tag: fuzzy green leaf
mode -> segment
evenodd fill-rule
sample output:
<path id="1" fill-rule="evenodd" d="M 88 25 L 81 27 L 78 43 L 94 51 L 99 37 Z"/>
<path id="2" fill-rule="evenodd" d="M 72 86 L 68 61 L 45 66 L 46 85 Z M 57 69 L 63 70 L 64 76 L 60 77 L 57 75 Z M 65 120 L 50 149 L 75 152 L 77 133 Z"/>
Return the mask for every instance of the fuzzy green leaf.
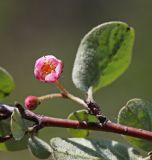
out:
<path id="1" fill-rule="evenodd" d="M 35 136 L 31 137 L 30 136 L 28 143 L 28 148 L 31 152 L 32 154 L 38 158 L 42 159 L 46 159 L 50 157 L 51 153 L 53 152 L 51 148 L 46 142 L 39 138 Z"/>
<path id="2" fill-rule="evenodd" d="M 15 85 L 14 86 L 14 82 L 12 76 L 4 69 L 0 67 L 0 100 L 9 95 L 12 90 L 13 90 Z"/>
<path id="3" fill-rule="evenodd" d="M 72 78 L 74 83 L 76 87 L 85 92 L 87 92 L 91 86 L 92 87 L 94 91 L 107 85 L 111 83 L 116 79 L 126 70 L 129 65 L 131 60 L 132 50 L 134 42 L 134 29 L 128 26 L 128 24 L 121 22 L 116 22 L 110 22 L 102 24 L 94 28 L 87 34 L 85 36 L 82 40 L 78 49 L 73 69 Z"/>
<path id="4" fill-rule="evenodd" d="M 94 122 L 96 121 L 96 117 L 87 113 L 89 112 L 85 110 L 80 110 L 78 111 L 72 112 L 68 117 L 68 119 L 73 120 L 83 121 L 90 122 Z M 69 133 L 74 137 L 85 137 L 89 136 L 89 132 L 90 132 L 89 130 L 75 129 L 70 129 L 72 128 L 68 129 Z"/>
<path id="5" fill-rule="evenodd" d="M 52 140 L 51 138 L 50 144 L 54 152 L 53 153 L 53 157 L 50 159 L 53 160 L 98 160 L 142 160 L 142 158 L 137 151 L 132 148 L 115 141 L 99 140 L 92 139 L 74 138 L 63 139 L 61 138 L 53 138 Z"/>
<path id="6" fill-rule="evenodd" d="M 136 99 L 138 98 L 128 101 L 127 103 L 120 111 L 118 117 L 118 123 L 133 127 L 139 128 L 147 130 L 152 131 L 152 104 L 147 101 L 142 99 Z M 145 140 L 143 139 L 135 138 L 128 136 L 124 136 L 132 145 L 137 147 L 146 151 L 151 151 L 152 149 L 152 141 Z"/>
<path id="7" fill-rule="evenodd" d="M 28 136 L 24 136 L 20 141 L 17 141 L 13 139 L 11 139 L 3 143 L 0 143 L 0 151 L 17 151 L 22 150 L 26 148 L 27 148 Z M 0 136 L 4 136 L 9 134 L 11 133 L 10 124 L 10 119 L 6 119 L 8 120 L 4 120 L 0 121 Z"/>
<path id="8" fill-rule="evenodd" d="M 14 110 L 11 116 L 11 131 L 15 140 L 21 140 L 25 134 L 26 129 L 25 124 L 23 118 L 22 118 L 20 113 L 17 108 L 14 108 Z"/>

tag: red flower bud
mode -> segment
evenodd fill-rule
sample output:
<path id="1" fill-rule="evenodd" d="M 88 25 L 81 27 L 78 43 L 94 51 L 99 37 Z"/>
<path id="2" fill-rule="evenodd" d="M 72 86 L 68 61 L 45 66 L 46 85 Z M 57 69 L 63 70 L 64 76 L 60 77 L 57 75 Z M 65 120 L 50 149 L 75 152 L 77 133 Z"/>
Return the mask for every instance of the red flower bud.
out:
<path id="1" fill-rule="evenodd" d="M 33 96 L 28 96 L 27 98 L 26 96 L 25 103 L 25 107 L 30 110 L 34 110 L 40 103 L 39 99 L 37 98 L 39 97 Z"/>

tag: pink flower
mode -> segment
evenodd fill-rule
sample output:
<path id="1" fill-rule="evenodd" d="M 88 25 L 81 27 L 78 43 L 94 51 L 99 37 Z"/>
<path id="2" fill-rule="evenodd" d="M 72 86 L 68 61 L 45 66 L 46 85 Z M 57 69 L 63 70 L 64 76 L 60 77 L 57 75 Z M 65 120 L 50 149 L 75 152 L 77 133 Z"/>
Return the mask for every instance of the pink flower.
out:
<path id="1" fill-rule="evenodd" d="M 36 60 L 34 71 L 34 74 L 37 79 L 41 81 L 48 82 L 55 82 L 58 78 L 59 80 L 60 75 L 62 72 L 63 65 L 62 61 L 56 58 L 55 56 L 51 55 L 46 55 L 48 56 L 44 56 Z"/>

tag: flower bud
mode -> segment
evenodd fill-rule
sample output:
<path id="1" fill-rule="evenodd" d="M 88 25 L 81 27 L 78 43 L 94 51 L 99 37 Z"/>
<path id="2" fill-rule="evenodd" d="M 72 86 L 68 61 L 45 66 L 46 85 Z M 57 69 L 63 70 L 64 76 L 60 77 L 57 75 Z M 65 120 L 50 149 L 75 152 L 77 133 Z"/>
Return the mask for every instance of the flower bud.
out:
<path id="1" fill-rule="evenodd" d="M 49 82 L 54 82 L 59 79 L 60 76 L 62 72 L 63 65 L 62 61 L 56 58 L 55 56 L 51 55 L 46 55 L 48 56 L 44 56 L 36 60 L 34 68 L 34 74 L 37 79 L 44 82 L 51 83 Z"/>
<path id="2" fill-rule="evenodd" d="M 33 96 L 28 96 L 27 98 L 26 96 L 25 103 L 25 107 L 30 110 L 34 110 L 40 103 L 39 99 L 37 98 L 39 97 Z"/>

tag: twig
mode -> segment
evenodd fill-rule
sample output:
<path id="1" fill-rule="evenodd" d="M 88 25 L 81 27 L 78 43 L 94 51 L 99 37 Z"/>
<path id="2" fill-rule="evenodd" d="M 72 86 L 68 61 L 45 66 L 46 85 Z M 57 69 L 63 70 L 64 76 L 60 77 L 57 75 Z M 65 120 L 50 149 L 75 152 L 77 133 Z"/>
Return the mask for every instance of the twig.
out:
<path id="1" fill-rule="evenodd" d="M 0 137 L 0 143 L 4 142 L 12 138 L 13 137 L 12 134 L 10 134 L 3 137 Z"/>
<path id="2" fill-rule="evenodd" d="M 89 122 L 82 121 L 82 122 L 74 120 L 70 120 L 57 118 L 48 117 L 44 116 L 45 117 L 42 117 L 41 121 L 44 127 L 45 126 L 49 126 L 60 127 L 67 128 L 84 129 L 100 131 L 111 132 L 126 135 L 140 138 L 145 139 L 152 140 L 152 132 L 136 128 L 130 127 L 123 125 L 111 122 L 112 121 L 106 121 L 108 122 L 104 125 L 102 127 L 99 123 Z"/>
<path id="3" fill-rule="evenodd" d="M 107 123 L 105 125 L 101 126 L 100 123 L 91 122 L 72 120 L 57 118 L 49 117 L 37 114 L 28 110 L 24 110 L 24 113 L 22 113 L 24 119 L 27 119 L 32 121 L 36 123 L 37 127 L 38 130 L 43 128 L 46 127 L 56 127 L 69 128 L 80 129 L 84 129 L 100 131 L 111 132 L 126 135 L 144 139 L 151 140 L 152 142 L 152 132 L 136 128 L 130 127 L 123 125 L 111 122 L 112 121 L 107 121 Z M 9 113 L 9 116 L 12 111 L 13 111 L 12 106 L 4 105 L 1 104 L 0 107 L 0 111 L 3 109 Z M 21 107 L 20 105 L 19 109 Z M 7 141 L 7 138 L 6 139 Z"/>

